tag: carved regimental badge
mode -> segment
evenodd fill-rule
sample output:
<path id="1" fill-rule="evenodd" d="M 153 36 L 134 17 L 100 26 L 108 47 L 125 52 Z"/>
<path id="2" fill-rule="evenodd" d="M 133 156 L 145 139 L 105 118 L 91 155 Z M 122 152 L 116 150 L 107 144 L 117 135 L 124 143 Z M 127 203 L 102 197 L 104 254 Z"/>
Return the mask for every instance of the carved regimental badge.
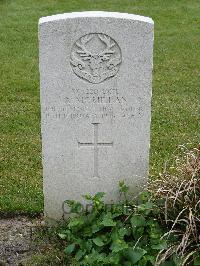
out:
<path id="1" fill-rule="evenodd" d="M 111 77 L 115 76 L 119 69 L 121 61 L 121 52 L 119 47 L 117 43 L 110 37 L 104 34 L 98 33 L 92 33 L 86 35 L 82 37 L 76 41 L 72 48 L 71 57 L 70 63 L 74 72 L 77 76 L 86 80 L 92 83 L 99 83 Z"/>

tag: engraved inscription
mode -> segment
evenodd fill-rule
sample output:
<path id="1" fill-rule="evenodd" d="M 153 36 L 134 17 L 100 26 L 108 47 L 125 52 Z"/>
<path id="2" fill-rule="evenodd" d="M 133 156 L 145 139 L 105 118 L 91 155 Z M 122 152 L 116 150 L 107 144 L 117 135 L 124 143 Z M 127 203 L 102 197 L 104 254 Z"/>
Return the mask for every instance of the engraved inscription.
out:
<path id="1" fill-rule="evenodd" d="M 82 104 L 110 104 L 119 103 L 119 104 L 123 103 L 127 101 L 125 97 L 121 96 L 116 88 L 87 88 L 84 90 L 79 89 L 75 89 L 73 88 L 74 95 L 77 101 Z"/>
<path id="2" fill-rule="evenodd" d="M 98 127 L 99 123 L 92 123 L 94 126 L 94 142 L 85 143 L 81 142 L 78 142 L 78 147 L 93 147 L 94 149 L 94 177 L 99 177 L 98 170 L 98 151 L 99 147 L 111 147 L 113 146 L 113 142 L 107 142 L 109 143 L 102 142 L 98 142 Z"/>
<path id="3" fill-rule="evenodd" d="M 118 71 L 122 60 L 121 51 L 117 43 L 110 37 L 104 34 L 100 33 L 91 33 L 82 37 L 76 41 L 72 48 L 71 54 L 71 58 L 70 62 L 73 70 L 75 74 L 79 77 L 84 79 L 92 83 L 99 83 L 103 81 L 116 75 Z"/>
<path id="4" fill-rule="evenodd" d="M 100 121 L 105 120 L 111 120 L 116 118 L 116 117 L 124 119 L 129 119 L 142 118 L 144 115 L 144 111 L 142 107 L 141 106 L 137 106 L 137 107 L 127 105 L 123 106 L 121 105 L 115 108 L 113 106 L 103 105 L 93 110 L 89 110 L 84 106 L 79 106 L 68 105 L 64 106 L 50 106 L 43 108 L 42 112 L 44 116 L 44 118 L 48 119 L 65 120 L 88 120 L 99 119 Z"/>

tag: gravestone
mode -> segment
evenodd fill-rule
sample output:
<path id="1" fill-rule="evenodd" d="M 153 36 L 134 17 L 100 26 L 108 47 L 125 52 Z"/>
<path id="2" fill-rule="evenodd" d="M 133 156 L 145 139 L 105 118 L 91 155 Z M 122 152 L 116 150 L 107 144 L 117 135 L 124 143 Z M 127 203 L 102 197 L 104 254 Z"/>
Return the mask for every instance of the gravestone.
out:
<path id="1" fill-rule="evenodd" d="M 130 14 L 103 12 L 98 11 L 63 14 L 41 18 L 39 22 L 40 64 L 41 108 L 42 146 L 45 207 L 44 209 L 46 217 L 58 220 L 63 216 L 62 203 L 69 198 L 83 202 L 82 194 L 93 194 L 100 191 L 106 192 L 105 200 L 109 203 L 119 200 L 118 184 L 120 180 L 124 180 L 131 190 L 136 193 L 141 190 L 147 179 L 148 173 L 148 161 L 150 137 L 152 67 L 153 42 L 153 22 L 150 18 Z"/>

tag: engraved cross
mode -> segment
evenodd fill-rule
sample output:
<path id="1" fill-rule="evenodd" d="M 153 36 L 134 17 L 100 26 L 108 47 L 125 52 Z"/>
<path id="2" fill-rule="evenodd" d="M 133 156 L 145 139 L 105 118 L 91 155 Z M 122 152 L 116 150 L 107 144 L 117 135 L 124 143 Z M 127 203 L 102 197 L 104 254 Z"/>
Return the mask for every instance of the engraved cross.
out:
<path id="1" fill-rule="evenodd" d="M 98 142 L 98 127 L 99 123 L 92 123 L 94 127 L 94 142 L 88 142 L 86 143 L 78 142 L 78 147 L 84 147 L 82 146 L 93 147 L 94 149 L 94 157 L 93 161 L 94 165 L 94 177 L 99 177 L 98 172 L 98 151 L 99 147 L 111 147 L 113 146 L 113 142 Z"/>

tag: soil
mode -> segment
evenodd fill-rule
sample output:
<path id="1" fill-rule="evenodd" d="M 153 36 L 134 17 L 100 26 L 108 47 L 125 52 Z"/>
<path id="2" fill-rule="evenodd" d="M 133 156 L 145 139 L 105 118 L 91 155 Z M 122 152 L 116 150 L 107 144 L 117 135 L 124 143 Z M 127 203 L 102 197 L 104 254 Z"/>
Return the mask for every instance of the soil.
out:
<path id="1" fill-rule="evenodd" d="M 36 218 L 38 219 L 33 219 L 25 217 L 18 217 L 14 218 L 0 219 L 0 266 L 6 265 L 7 266 L 23 265 L 23 261 L 27 260 L 35 251 L 37 247 L 34 242 L 34 232 L 43 225 L 42 219 Z"/>

